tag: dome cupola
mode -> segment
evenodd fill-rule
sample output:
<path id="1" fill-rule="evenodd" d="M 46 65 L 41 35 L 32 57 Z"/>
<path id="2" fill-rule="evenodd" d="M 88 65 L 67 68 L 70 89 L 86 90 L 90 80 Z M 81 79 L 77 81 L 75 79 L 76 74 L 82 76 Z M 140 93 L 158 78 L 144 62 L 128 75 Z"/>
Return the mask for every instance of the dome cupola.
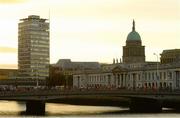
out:
<path id="1" fill-rule="evenodd" d="M 141 38 L 138 32 L 135 31 L 135 22 L 133 19 L 133 24 L 132 31 L 128 34 L 126 42 L 126 46 L 123 46 L 123 63 L 144 63 L 145 61 L 145 46 L 142 46 L 141 42 Z"/>
<path id="2" fill-rule="evenodd" d="M 132 31 L 128 34 L 126 42 L 127 40 L 127 42 L 131 41 L 129 42 L 134 41 L 132 42 L 136 41 L 140 41 L 141 43 L 141 38 L 138 32 L 135 31 L 135 21 L 133 19 L 133 24 Z"/>

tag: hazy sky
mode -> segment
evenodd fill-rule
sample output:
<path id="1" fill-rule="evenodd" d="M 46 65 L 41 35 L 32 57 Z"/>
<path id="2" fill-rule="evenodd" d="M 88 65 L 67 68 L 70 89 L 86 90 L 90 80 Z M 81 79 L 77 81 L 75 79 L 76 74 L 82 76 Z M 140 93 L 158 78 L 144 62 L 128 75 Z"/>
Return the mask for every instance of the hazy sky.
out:
<path id="1" fill-rule="evenodd" d="M 160 54 L 165 49 L 169 49 L 180 48 L 180 0 L 0 0 L 0 64 L 0 68 L 16 68 L 17 66 L 18 25 L 19 19 L 28 17 L 28 15 L 39 15 L 43 18 L 49 18 L 49 9 L 50 11 L 50 17 L 51 25 L 50 23 L 51 30 L 50 42 L 51 50 L 50 48 L 51 63 L 56 63 L 61 58 L 69 58 L 73 61 L 97 61 L 101 62 L 112 63 L 113 58 L 122 58 L 122 46 L 124 46 L 128 34 L 132 28 L 132 20 L 135 19 L 136 23 L 136 30 L 140 35 L 142 40 L 142 44 L 145 45 L 146 51 L 146 61 L 156 61 L 156 57 L 152 54 L 155 53 Z"/>

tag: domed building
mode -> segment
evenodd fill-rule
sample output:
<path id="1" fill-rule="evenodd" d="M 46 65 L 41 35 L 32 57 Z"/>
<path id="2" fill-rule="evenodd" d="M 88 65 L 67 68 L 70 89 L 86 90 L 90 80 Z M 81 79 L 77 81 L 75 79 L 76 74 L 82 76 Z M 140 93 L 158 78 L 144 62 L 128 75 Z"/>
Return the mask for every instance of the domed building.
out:
<path id="1" fill-rule="evenodd" d="M 123 46 L 123 63 L 141 63 L 145 62 L 145 46 L 142 46 L 141 42 L 141 38 L 138 32 L 135 31 L 135 22 L 133 19 L 133 24 L 132 31 L 128 34 L 126 42 L 126 46 Z"/>
<path id="2" fill-rule="evenodd" d="M 112 64 L 105 64 L 101 65 L 100 69 L 93 70 L 89 71 L 84 70 L 73 73 L 73 87 L 76 88 L 88 88 L 88 90 L 92 88 L 93 88 L 93 90 L 99 89 L 106 90 L 116 89 L 139 90 L 143 91 L 148 92 L 148 90 L 153 91 L 162 91 L 160 90 L 167 91 L 171 91 L 176 90 L 180 91 L 180 49 L 178 49 L 164 50 L 162 54 L 161 55 L 161 63 L 156 61 L 155 62 L 151 61 L 145 61 L 145 46 L 142 46 L 141 42 L 142 44 L 141 38 L 138 32 L 136 32 L 135 27 L 135 23 L 133 20 L 133 24 L 132 31 L 128 34 L 126 42 L 126 46 L 123 46 L 123 63 L 119 63 L 114 60 Z"/>

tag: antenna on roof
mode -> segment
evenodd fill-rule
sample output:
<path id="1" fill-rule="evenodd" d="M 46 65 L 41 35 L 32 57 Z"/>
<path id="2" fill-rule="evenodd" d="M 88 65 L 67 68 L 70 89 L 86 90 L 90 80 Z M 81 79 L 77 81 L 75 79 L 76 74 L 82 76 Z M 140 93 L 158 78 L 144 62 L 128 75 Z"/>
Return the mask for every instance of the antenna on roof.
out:
<path id="1" fill-rule="evenodd" d="M 51 40 L 50 35 L 51 37 L 50 32 L 51 31 L 50 28 L 51 30 L 50 23 L 50 7 L 49 9 L 48 13 L 49 11 L 48 15 L 49 19 L 48 17 L 49 21 L 49 47 L 50 45 L 50 38 Z M 49 54 L 50 56 L 50 52 L 49 50 Z M 49 60 L 50 60 L 50 59 L 49 58 Z M 49 62 L 50 64 L 50 61 Z"/>
<path id="2" fill-rule="evenodd" d="M 50 9 L 49 7 L 48 15 L 49 19 L 48 17 L 49 23 L 49 30 L 50 28 Z"/>

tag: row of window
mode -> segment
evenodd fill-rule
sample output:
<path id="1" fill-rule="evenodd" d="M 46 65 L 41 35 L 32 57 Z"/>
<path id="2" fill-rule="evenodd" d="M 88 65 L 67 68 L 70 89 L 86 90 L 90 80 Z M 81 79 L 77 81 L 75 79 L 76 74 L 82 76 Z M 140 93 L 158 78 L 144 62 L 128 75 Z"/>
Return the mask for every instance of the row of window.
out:
<path id="1" fill-rule="evenodd" d="M 88 79 L 90 83 L 91 82 L 106 82 L 107 81 L 106 78 L 102 77 L 98 78 L 98 75 L 96 79 L 96 77 L 94 78 L 90 78 Z"/>
<path id="2" fill-rule="evenodd" d="M 42 40 L 33 40 L 35 39 L 31 40 L 31 43 L 37 43 L 40 44 L 38 43 L 43 44 L 48 44 L 49 42 L 50 41 Z M 50 39 L 47 37 L 41 37 L 41 39 Z"/>
<path id="3" fill-rule="evenodd" d="M 19 29 L 18 34 L 18 36 L 28 36 L 33 35 L 34 36 L 36 35 L 41 36 L 49 36 L 49 32 L 47 31 L 37 31 L 24 29 Z"/>
<path id="4" fill-rule="evenodd" d="M 149 80 L 147 79 L 151 80 L 152 79 L 153 80 L 158 79 L 163 80 L 172 79 L 172 72 L 157 72 L 159 73 L 155 72 L 145 72 L 145 80 Z"/>
<path id="5" fill-rule="evenodd" d="M 156 79 L 161 80 L 165 80 L 174 78 L 172 76 L 172 72 L 167 72 L 169 73 L 165 72 L 159 72 L 159 76 L 157 73 L 158 72 L 146 72 L 145 71 L 144 76 L 140 74 L 132 74 L 132 78 L 136 78 L 137 77 L 139 81 L 144 78 L 146 80 L 150 80 L 148 81 L 153 80 L 158 80 Z M 107 75 L 100 75 L 96 76 L 98 75 L 92 75 L 94 76 L 89 76 L 89 78 L 88 78 L 90 82 L 96 81 L 94 82 L 100 82 L 105 80 Z M 125 77 L 122 75 L 124 74 L 119 74 L 115 75 L 115 78 L 119 79 L 120 78 L 125 78 L 129 79 L 130 81 L 130 75 L 127 77 L 125 74 Z M 111 78 L 111 75 L 109 75 L 108 78 Z"/>
<path id="6" fill-rule="evenodd" d="M 49 44 L 42 44 L 44 45 L 39 44 L 35 44 L 30 46 L 34 49 L 35 48 L 49 48 Z"/>

